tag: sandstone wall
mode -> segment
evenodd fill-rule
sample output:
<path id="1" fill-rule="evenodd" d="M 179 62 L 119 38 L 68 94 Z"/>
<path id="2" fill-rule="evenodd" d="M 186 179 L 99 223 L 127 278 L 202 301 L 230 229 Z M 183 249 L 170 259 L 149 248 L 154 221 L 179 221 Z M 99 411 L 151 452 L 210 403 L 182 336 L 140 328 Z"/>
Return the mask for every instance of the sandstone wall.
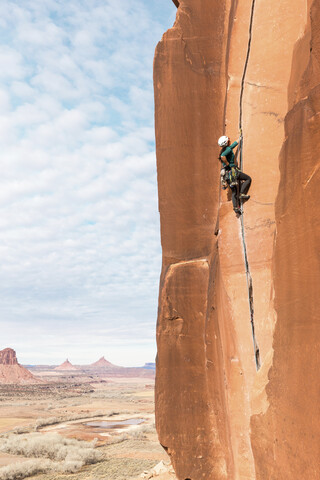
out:
<path id="1" fill-rule="evenodd" d="M 5 365 L 14 365 L 18 364 L 16 353 L 13 349 L 9 348 L 7 348 L 0 351 L 0 364 Z"/>
<path id="2" fill-rule="evenodd" d="M 229 433 L 223 384 L 224 376 L 221 366 L 223 353 L 216 308 L 213 304 L 212 276 L 218 267 L 217 242 L 216 235 L 219 201 L 218 185 L 219 165 L 211 160 L 216 154 L 215 144 L 212 140 L 214 133 L 223 129 L 226 84 L 225 61 L 225 14 L 223 4 L 208 2 L 181 2 L 175 26 L 165 34 L 156 51 L 154 70 L 155 88 L 159 201 L 163 255 L 163 269 L 161 278 L 158 332 L 158 352 L 156 394 L 157 424 L 161 442 L 168 451 L 181 478 L 195 477 L 206 478 L 208 469 L 221 478 L 227 478 L 228 470 L 233 468 L 228 438 Z M 211 35 L 214 26 L 217 35 Z"/>
<path id="3" fill-rule="evenodd" d="M 315 374 L 319 359 L 318 295 L 319 257 L 317 252 L 319 216 L 316 207 L 316 194 L 319 166 L 317 147 L 319 140 L 319 78 L 320 70 L 319 5 L 306 0 L 218 0 L 179 0 L 175 25 L 163 37 L 156 50 L 154 69 L 156 134 L 163 268 L 161 273 L 157 331 L 156 422 L 160 441 L 170 454 L 179 480 L 222 479 L 319 479 L 319 390 Z M 243 170 L 253 178 L 250 201 L 244 205 L 243 225 L 235 216 L 226 193 L 220 193 L 217 138 L 224 132 L 235 139 L 238 132 L 242 91 Z M 257 373 L 250 319 L 249 296 L 254 309 L 254 327 L 260 351 L 261 367 Z M 254 291 L 248 291 L 244 250 L 246 251 Z M 253 18 L 250 49 L 248 50 L 251 17 Z"/>
<path id="4" fill-rule="evenodd" d="M 320 479 L 320 431 L 319 427 L 320 411 L 318 370 L 320 357 L 319 312 L 320 303 L 318 283 L 320 278 L 319 247 L 320 218 L 317 210 L 320 173 L 319 149 L 320 145 L 320 3 L 314 1 L 311 11 L 311 25 L 307 26 L 305 34 L 296 45 L 288 94 L 290 110 L 285 119 L 285 138 L 280 157 L 280 172 L 281 178 L 275 209 L 277 232 L 274 254 L 273 273 L 277 321 L 273 338 L 274 356 L 266 391 L 269 409 L 253 416 L 251 421 L 253 450 L 256 461 L 257 479 L 303 478 L 313 480 Z"/>

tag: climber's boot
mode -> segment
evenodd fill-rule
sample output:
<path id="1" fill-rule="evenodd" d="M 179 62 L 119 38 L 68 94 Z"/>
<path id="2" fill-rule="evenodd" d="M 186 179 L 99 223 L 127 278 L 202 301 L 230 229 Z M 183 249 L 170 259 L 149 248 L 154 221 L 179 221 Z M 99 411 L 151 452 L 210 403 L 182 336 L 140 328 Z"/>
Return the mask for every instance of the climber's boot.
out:
<path id="1" fill-rule="evenodd" d="M 244 194 L 240 194 L 240 200 L 245 201 L 250 199 L 250 195 Z"/>
<path id="2" fill-rule="evenodd" d="M 234 208 L 234 212 L 235 212 L 237 216 L 242 214 L 242 212 L 240 208 Z"/>

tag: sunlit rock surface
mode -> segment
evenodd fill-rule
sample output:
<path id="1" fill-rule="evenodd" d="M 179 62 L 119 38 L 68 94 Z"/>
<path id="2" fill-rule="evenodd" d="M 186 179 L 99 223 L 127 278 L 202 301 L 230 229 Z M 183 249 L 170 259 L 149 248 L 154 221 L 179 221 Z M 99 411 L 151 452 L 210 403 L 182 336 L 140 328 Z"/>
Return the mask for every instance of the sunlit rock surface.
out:
<path id="1" fill-rule="evenodd" d="M 156 422 L 160 441 L 170 455 L 179 480 L 248 479 L 320 479 L 319 452 L 319 383 L 317 379 L 317 367 L 319 363 L 319 216 L 317 206 L 317 191 L 319 178 L 320 44 L 319 4 L 301 0 L 261 0 L 257 1 L 179 0 L 175 25 L 163 37 L 156 49 L 154 67 L 155 106 L 159 201 L 163 263 L 160 285 L 157 333 L 158 351 L 156 381 Z M 225 133 L 235 140 L 238 136 L 241 91 L 242 92 L 243 170 L 252 177 L 251 198 L 244 206 L 243 231 L 225 191 L 220 193 L 217 137 Z M 249 296 L 253 304 L 255 335 L 260 351 L 261 368 L 257 373 L 250 319 Z M 244 247 L 247 253 L 253 291 L 248 292 Z M 253 18 L 251 42 L 249 50 L 250 18 Z"/>
<path id="2" fill-rule="evenodd" d="M 16 353 L 13 349 L 9 348 L 6 348 L 0 351 L 0 364 L 5 365 L 14 365 L 18 364 Z"/>
<path id="3" fill-rule="evenodd" d="M 15 350 L 10 348 L 6 348 L 0 351 L 0 384 L 16 384 L 33 383 L 37 383 L 39 380 L 35 377 L 25 368 L 19 364 L 17 359 Z"/>

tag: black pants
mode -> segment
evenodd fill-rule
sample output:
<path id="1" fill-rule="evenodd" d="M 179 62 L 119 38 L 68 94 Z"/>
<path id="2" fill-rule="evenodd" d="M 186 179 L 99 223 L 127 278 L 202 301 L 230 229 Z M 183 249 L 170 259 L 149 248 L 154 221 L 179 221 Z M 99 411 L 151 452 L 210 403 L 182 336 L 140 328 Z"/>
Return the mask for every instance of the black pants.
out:
<path id="1" fill-rule="evenodd" d="M 232 193 L 232 198 L 233 208 L 239 208 L 239 203 L 238 192 L 241 194 L 247 194 L 251 184 L 251 177 L 246 174 L 242 172 L 239 172 L 238 176 L 239 188 L 237 186 L 231 187 Z"/>

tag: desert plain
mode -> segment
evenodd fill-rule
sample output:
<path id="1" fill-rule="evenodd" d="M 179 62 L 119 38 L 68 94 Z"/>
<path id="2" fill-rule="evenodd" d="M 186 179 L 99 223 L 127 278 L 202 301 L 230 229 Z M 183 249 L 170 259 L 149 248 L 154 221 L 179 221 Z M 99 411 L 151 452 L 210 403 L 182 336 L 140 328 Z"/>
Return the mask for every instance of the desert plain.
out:
<path id="1" fill-rule="evenodd" d="M 122 375 L 110 374 L 110 368 L 92 368 L 87 370 L 76 367 L 70 370 L 63 368 L 59 370 L 52 367 L 28 367 L 34 378 L 33 383 L 25 383 L 0 384 L 0 480 L 14 480 L 26 478 L 36 478 L 40 480 L 110 480 L 124 480 L 156 477 L 160 480 L 175 479 L 166 453 L 159 443 L 154 424 L 154 371 L 143 371 L 140 376 L 130 376 L 130 369 Z"/>

